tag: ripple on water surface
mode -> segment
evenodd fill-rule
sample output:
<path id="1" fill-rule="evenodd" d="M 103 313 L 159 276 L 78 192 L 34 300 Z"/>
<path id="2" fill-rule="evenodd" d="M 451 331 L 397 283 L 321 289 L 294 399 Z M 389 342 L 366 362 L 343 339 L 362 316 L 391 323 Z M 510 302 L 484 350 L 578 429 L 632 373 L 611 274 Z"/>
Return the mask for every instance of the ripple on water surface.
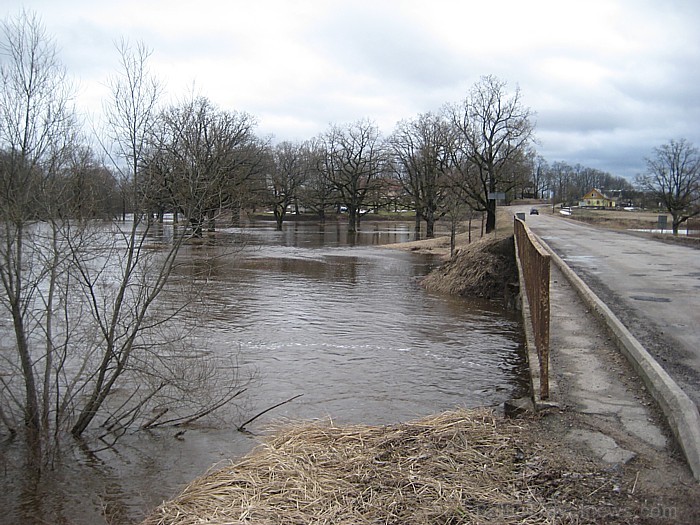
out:
<path id="1" fill-rule="evenodd" d="M 186 484 L 218 462 L 244 454 L 256 444 L 254 436 L 236 431 L 234 426 L 262 410 L 298 394 L 303 396 L 266 414 L 247 427 L 256 434 L 274 418 L 332 418 L 337 422 L 393 423 L 457 406 L 495 405 L 523 392 L 525 375 L 520 324 L 517 319 L 488 304 L 426 293 L 416 282 L 436 263 L 430 257 L 369 246 L 377 243 L 405 241 L 412 225 L 372 224 L 350 244 L 342 226 L 291 224 L 278 233 L 268 223 L 256 228 L 231 230 L 230 236 L 244 236 L 246 243 L 230 252 L 214 245 L 186 248 L 174 278 L 201 284 L 203 313 L 188 320 L 196 322 L 198 338 L 192 357 L 236 354 L 242 372 L 256 370 L 259 378 L 246 392 L 250 396 L 228 412 L 231 422 L 203 421 L 176 439 L 174 430 L 124 435 L 117 449 L 67 459 L 66 466 L 43 478 L 41 487 L 32 487 L 24 474 L 7 465 L 3 479 L 5 490 L 0 499 L 8 523 L 21 522 L 12 511 L 23 503 L 28 521 L 101 524 L 107 512 L 109 524 L 135 523 L 143 514 L 181 490 Z M 1 451 L 8 460 L 17 455 L 10 448 Z"/>
<path id="2" fill-rule="evenodd" d="M 257 368 L 261 381 L 250 397 L 252 406 L 260 408 L 301 393 L 304 397 L 276 411 L 275 415 L 301 418 L 330 416 L 337 420 L 388 423 L 456 406 L 496 405 L 523 389 L 520 322 L 490 304 L 431 294 L 422 289 L 416 281 L 429 270 L 431 261 L 413 254 L 366 247 L 306 248 L 279 246 L 258 248 L 238 258 L 205 296 L 211 311 L 206 326 L 205 344 L 226 351 L 237 349 L 241 366 Z"/>

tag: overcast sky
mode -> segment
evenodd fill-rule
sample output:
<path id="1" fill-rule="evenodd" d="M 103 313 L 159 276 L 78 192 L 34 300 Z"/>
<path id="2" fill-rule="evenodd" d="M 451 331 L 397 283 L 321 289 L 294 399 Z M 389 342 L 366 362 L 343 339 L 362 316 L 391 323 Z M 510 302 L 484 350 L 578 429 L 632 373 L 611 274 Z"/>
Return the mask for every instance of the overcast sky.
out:
<path id="1" fill-rule="evenodd" d="M 524 103 L 535 112 L 538 152 L 550 162 L 566 160 L 630 178 L 644 170 L 644 157 L 651 155 L 653 148 L 676 138 L 685 138 L 700 147 L 700 3 L 695 0 L 293 0 L 113 0 L 3 0 L 0 12 L 3 18 L 16 15 L 23 7 L 38 14 L 59 47 L 62 61 L 80 84 L 79 104 L 91 112 L 100 111 L 105 81 L 118 67 L 114 43 L 123 37 L 142 41 L 153 50 L 150 70 L 164 82 L 169 96 L 176 100 L 194 91 L 211 99 L 222 109 L 246 111 L 257 118 L 259 135 L 273 135 L 276 140 L 305 140 L 325 131 L 330 125 L 370 118 L 388 135 L 398 122 L 461 100 L 480 76 L 492 74 L 507 82 L 511 91 L 519 86 Z"/>

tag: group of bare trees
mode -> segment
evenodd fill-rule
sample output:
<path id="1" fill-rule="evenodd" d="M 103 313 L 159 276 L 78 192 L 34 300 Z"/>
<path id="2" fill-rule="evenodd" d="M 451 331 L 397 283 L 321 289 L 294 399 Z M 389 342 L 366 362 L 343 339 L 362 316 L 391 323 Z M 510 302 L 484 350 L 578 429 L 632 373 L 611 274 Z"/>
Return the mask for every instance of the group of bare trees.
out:
<path id="1" fill-rule="evenodd" d="M 164 111 L 158 106 L 160 87 L 147 70 L 148 49 L 123 42 L 118 48 L 122 68 L 109 82 L 113 97 L 105 103 L 106 123 L 101 136 L 104 155 L 112 160 L 111 169 L 84 143 L 72 101 L 73 91 L 56 54 L 56 48 L 36 16 L 25 12 L 2 24 L 2 63 L 0 74 L 0 306 L 3 312 L 0 335 L 0 433 L 25 438 L 31 466 L 37 471 L 52 458 L 67 434 L 82 438 L 89 429 L 108 446 L 130 429 L 195 419 L 235 397 L 242 390 L 233 368 L 225 368 L 206 360 L 188 361 L 187 323 L 170 323 L 188 303 L 179 300 L 192 290 L 185 287 L 175 303 L 162 300 L 180 248 L 192 230 L 174 228 L 167 240 L 154 232 L 149 216 L 156 187 L 176 173 L 176 184 L 164 190 L 176 195 L 195 231 L 228 196 L 219 188 L 213 190 L 207 181 L 233 169 L 243 177 L 250 168 L 242 151 L 250 153 L 250 118 L 212 112 L 207 102 L 197 99 L 180 108 Z M 129 208 L 134 220 L 122 223 L 110 220 L 116 199 Z M 163 160 L 162 179 L 154 176 L 156 158 Z"/>
<path id="2" fill-rule="evenodd" d="M 213 230 L 222 211 L 234 221 L 243 208 L 272 208 L 279 229 L 292 206 L 314 211 L 322 217 L 328 210 L 347 211 L 349 231 L 357 230 L 363 214 L 386 206 L 416 209 L 417 221 L 426 220 L 431 237 L 435 220 L 460 205 L 493 213 L 487 192 L 508 190 L 532 131 L 528 110 L 520 106 L 519 95 L 506 96 L 504 82 L 485 76 L 463 104 L 399 124 L 394 134 L 385 139 L 371 120 L 331 126 L 327 131 L 306 142 L 273 144 L 255 135 L 255 118 L 245 113 L 221 110 L 205 97 L 194 95 L 174 104 L 162 104 L 162 85 L 148 72 L 149 50 L 141 44 L 119 43 L 120 68 L 107 82 L 112 95 L 104 104 L 104 121 L 89 146 L 73 104 L 74 91 L 51 40 L 36 15 L 25 12 L 2 23 L 2 63 L 0 88 L 0 305 L 8 322 L 0 323 L 0 432 L 26 437 L 32 465 L 38 469 L 53 455 L 66 436 L 96 435 L 110 445 L 126 431 L 201 417 L 235 397 L 243 389 L 231 366 L 225 367 L 201 359 L 183 364 L 187 351 L 187 323 L 170 323 L 189 304 L 179 300 L 197 293 L 192 287 L 174 295 L 171 276 L 184 242 Z M 167 213 L 175 217 L 166 237 L 154 216 Z"/>
<path id="3" fill-rule="evenodd" d="M 617 177 L 605 172 L 577 164 L 573 166 L 564 162 L 547 163 L 542 157 L 537 156 L 531 170 L 530 185 L 535 197 L 548 196 L 553 204 L 576 205 L 583 195 L 593 187 L 612 194 L 622 205 L 637 206 L 668 212 L 672 218 L 672 232 L 677 235 L 680 226 L 691 218 L 700 215 L 700 154 L 697 147 L 684 139 L 674 139 L 653 149 L 653 155 L 645 159 L 647 168 L 645 172 L 638 175 L 633 182 L 623 177 Z"/>
<path id="4" fill-rule="evenodd" d="M 538 156 L 533 173 L 533 189 L 537 189 L 537 196 L 542 197 L 546 195 L 551 197 L 553 203 L 567 205 L 576 205 L 587 192 L 594 188 L 604 191 L 626 192 L 628 194 L 633 191 L 633 186 L 630 181 L 623 177 L 615 176 L 605 172 L 578 164 L 573 165 L 560 161 L 549 164 L 542 158 Z"/>
<path id="5" fill-rule="evenodd" d="M 347 210 L 349 231 L 355 231 L 363 214 L 382 208 L 409 209 L 415 212 L 417 233 L 425 221 L 427 237 L 433 237 L 435 221 L 459 208 L 464 212 L 486 212 L 486 231 L 495 229 L 495 193 L 511 193 L 515 188 L 527 186 L 531 163 L 534 126 L 530 109 L 522 104 L 520 92 L 508 93 L 505 82 L 488 75 L 477 82 L 462 103 L 446 106 L 439 112 L 422 114 L 398 123 L 392 134 L 384 138 L 375 124 L 365 119 L 344 125 L 332 125 L 321 135 L 301 145 L 284 144 L 288 158 L 292 149 L 298 161 L 293 168 L 280 162 L 280 151 L 275 151 L 267 186 L 279 225 L 286 206 L 295 203 L 318 212 L 321 217 L 332 207 Z"/>
<path id="6" fill-rule="evenodd" d="M 145 167 L 147 173 L 154 176 L 154 180 L 148 179 L 147 187 L 153 183 L 159 185 L 161 199 L 157 204 L 160 211 L 167 210 L 179 213 L 189 221 L 194 237 L 201 237 L 204 228 L 214 230 L 216 216 L 225 208 L 238 214 L 243 204 L 242 199 L 246 185 L 263 167 L 263 153 L 266 147 L 254 134 L 255 121 L 249 114 L 219 110 L 205 97 L 196 97 L 181 104 L 169 107 L 161 113 L 156 121 L 157 128 L 152 138 L 152 145 Z"/>
<path id="7" fill-rule="evenodd" d="M 592 187 L 611 192 L 629 202 L 640 200 L 640 192 L 652 197 L 679 218 L 692 215 L 697 197 L 697 182 L 693 163 L 674 161 L 690 177 L 679 176 L 685 187 L 685 196 L 677 196 L 682 187 L 659 193 L 661 181 L 650 176 L 638 178 L 636 188 L 628 179 L 589 167 L 559 161 L 550 164 L 533 150 L 532 112 L 521 103 L 520 92 L 507 93 L 505 82 L 489 75 L 480 80 L 461 103 L 445 106 L 441 111 L 425 113 L 399 122 L 391 134 L 384 138 L 375 124 L 366 119 L 343 125 L 331 125 L 327 131 L 305 142 L 284 142 L 274 146 L 254 136 L 251 129 L 252 117 L 242 114 L 219 112 L 204 98 L 187 103 L 201 106 L 197 114 L 185 106 L 170 108 L 161 119 L 160 142 L 146 168 L 154 177 L 146 187 L 157 212 L 170 211 L 189 217 L 195 235 L 201 235 L 203 224 L 223 209 L 263 208 L 272 210 L 279 230 L 291 209 L 315 212 L 322 221 L 329 211 L 347 210 L 348 231 L 356 231 L 364 214 L 377 209 L 409 209 L 415 213 L 417 235 L 425 222 L 426 237 L 433 237 L 435 221 L 443 217 L 461 221 L 475 213 L 486 213 L 486 232 L 495 229 L 495 195 L 505 195 L 507 200 L 527 197 L 550 199 L 553 204 L 575 205 Z M 215 154 L 210 144 L 201 150 L 212 168 L 215 157 L 220 163 L 218 174 L 194 175 L 189 166 L 203 166 L 207 163 L 175 158 L 187 150 L 183 130 L 212 142 L 217 134 L 207 128 L 207 114 L 221 121 L 217 129 L 227 130 L 221 123 L 238 119 L 241 133 L 228 126 L 228 152 Z M 682 140 L 659 148 L 656 161 L 664 151 L 666 164 L 672 163 L 670 149 L 693 153 L 693 146 Z M 200 202 L 202 187 L 211 193 L 208 203 Z M 658 164 L 648 162 L 649 174 L 661 172 Z M 189 122 L 174 116 L 190 115 Z M 168 134 L 168 129 L 177 130 L 178 136 Z M 663 172 L 673 174 L 673 166 Z M 678 174 L 668 179 L 679 180 Z"/>

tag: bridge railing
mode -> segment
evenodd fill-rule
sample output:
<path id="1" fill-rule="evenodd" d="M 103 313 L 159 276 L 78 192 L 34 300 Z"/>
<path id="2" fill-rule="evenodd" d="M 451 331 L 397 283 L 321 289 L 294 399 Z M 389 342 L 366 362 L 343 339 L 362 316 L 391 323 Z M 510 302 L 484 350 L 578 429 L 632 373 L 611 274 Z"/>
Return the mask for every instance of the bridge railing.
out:
<path id="1" fill-rule="evenodd" d="M 550 275 L 550 256 L 537 240 L 524 221 L 515 216 L 514 225 L 514 233 L 521 274 L 521 278 L 524 282 L 539 365 L 539 393 L 542 400 L 549 399 L 549 350 L 550 328 L 550 295 L 549 291 Z M 531 368 L 535 363 L 530 363 Z"/>

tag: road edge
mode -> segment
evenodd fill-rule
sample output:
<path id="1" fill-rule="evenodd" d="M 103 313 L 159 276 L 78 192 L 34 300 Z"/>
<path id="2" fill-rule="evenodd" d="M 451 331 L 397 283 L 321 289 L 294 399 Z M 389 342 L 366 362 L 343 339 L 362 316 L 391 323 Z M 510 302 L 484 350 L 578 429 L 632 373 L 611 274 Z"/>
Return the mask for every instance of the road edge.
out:
<path id="1" fill-rule="evenodd" d="M 618 346 L 641 378 L 647 388 L 662 410 L 673 433 L 684 454 L 687 463 L 696 481 L 700 482 L 700 414 L 697 406 L 629 331 L 608 307 L 542 238 L 537 236 L 540 243 L 550 254 L 551 258 L 569 281 L 581 298 L 604 324 L 615 338 Z"/>

